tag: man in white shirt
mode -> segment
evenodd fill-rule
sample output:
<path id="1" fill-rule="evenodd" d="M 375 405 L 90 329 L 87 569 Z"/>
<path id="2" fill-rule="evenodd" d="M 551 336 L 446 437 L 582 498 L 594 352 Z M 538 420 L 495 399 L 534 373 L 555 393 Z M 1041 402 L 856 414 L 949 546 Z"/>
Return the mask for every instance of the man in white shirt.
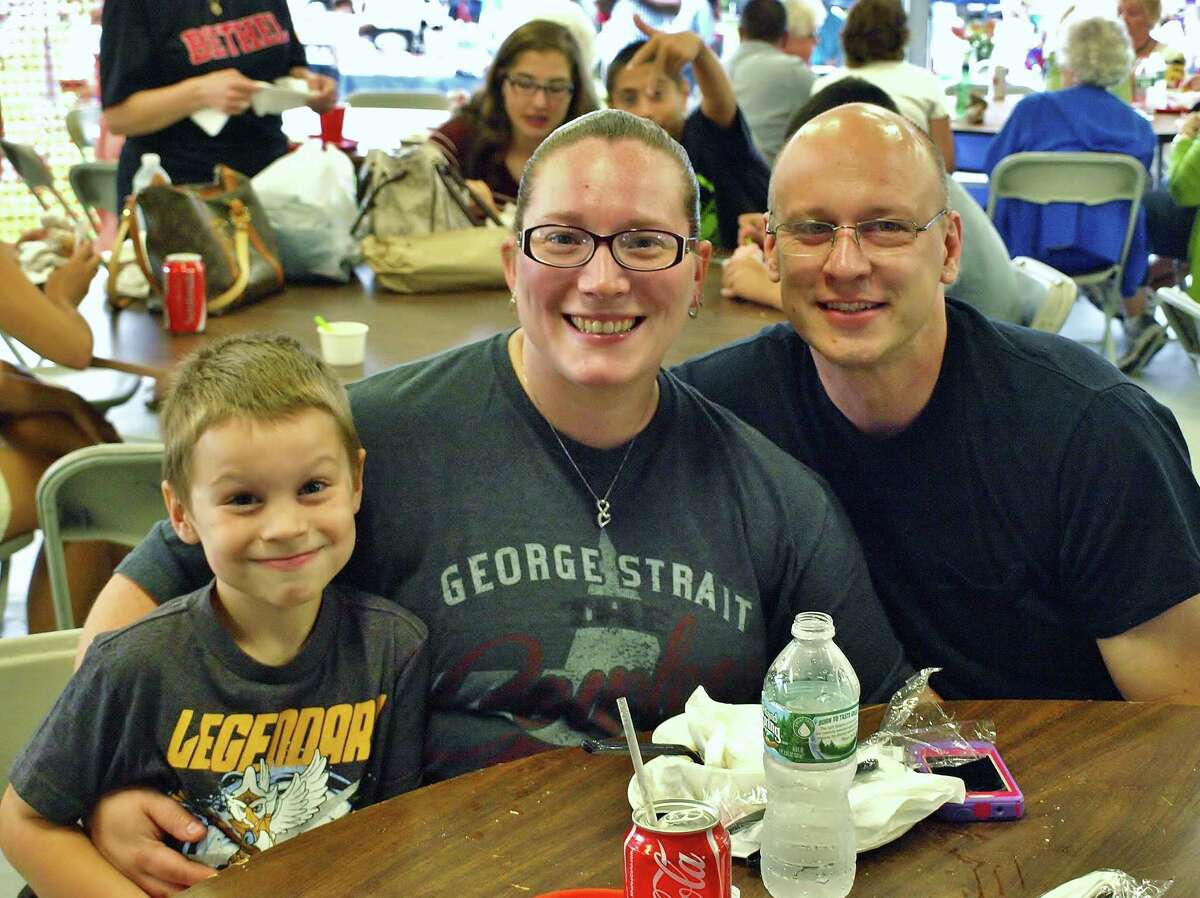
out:
<path id="1" fill-rule="evenodd" d="M 801 57 L 785 52 L 784 46 L 792 43 L 811 52 L 812 41 L 792 40 L 789 12 L 779 0 L 749 0 L 743 10 L 739 25 L 740 46 L 727 66 L 737 101 L 743 112 L 755 143 L 770 165 L 785 141 L 787 125 L 792 116 L 808 99 L 815 77 Z M 797 21 L 799 30 L 813 31 L 803 22 Z"/>

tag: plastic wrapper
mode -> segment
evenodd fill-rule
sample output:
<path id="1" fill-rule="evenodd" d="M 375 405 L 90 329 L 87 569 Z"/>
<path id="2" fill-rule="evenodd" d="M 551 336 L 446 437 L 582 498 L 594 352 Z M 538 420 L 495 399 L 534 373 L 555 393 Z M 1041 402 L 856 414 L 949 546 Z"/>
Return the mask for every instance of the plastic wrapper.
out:
<path id="1" fill-rule="evenodd" d="M 913 676 L 892 696 L 877 732 L 860 743 L 860 758 L 874 756 L 890 758 L 911 768 L 917 768 L 918 749 L 929 747 L 950 748 L 970 752 L 970 741 L 996 742 L 995 724 L 989 720 L 955 721 L 927 689 L 930 677 L 941 668 L 924 668 Z M 967 762 L 970 758 L 961 756 L 955 757 L 941 757 L 931 766 L 953 766 Z"/>
<path id="2" fill-rule="evenodd" d="M 1158 898 L 1166 893 L 1173 884 L 1173 880 L 1139 880 L 1124 871 L 1101 869 L 1070 881 L 1042 894 L 1040 898 Z"/>

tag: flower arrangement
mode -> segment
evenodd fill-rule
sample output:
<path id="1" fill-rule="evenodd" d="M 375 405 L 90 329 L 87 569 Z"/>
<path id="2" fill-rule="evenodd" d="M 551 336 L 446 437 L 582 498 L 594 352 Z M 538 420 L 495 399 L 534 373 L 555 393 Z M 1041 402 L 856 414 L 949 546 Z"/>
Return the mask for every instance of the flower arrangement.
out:
<path id="1" fill-rule="evenodd" d="M 989 59 L 993 51 L 993 36 L 997 20 L 990 18 L 984 21 L 975 20 L 964 25 L 952 28 L 953 35 L 969 43 L 972 58 L 976 61 Z"/>

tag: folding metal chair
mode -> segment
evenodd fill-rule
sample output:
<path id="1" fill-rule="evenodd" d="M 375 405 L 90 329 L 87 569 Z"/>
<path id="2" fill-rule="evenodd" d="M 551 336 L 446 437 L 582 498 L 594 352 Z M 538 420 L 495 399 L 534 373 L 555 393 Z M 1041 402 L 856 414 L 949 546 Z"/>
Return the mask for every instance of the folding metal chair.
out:
<path id="1" fill-rule="evenodd" d="M 1022 152 L 1005 157 L 994 169 L 990 177 L 987 213 L 994 220 L 996 204 L 1001 199 L 1013 199 L 1043 205 L 1054 203 L 1074 203 L 1094 206 L 1116 201 L 1129 201 L 1129 211 L 1125 237 L 1119 260 L 1115 263 L 1092 272 L 1070 275 L 1078 288 L 1095 290 L 1101 298 L 1101 304 L 1105 317 L 1103 343 L 1104 352 L 1110 360 L 1115 360 L 1115 347 L 1111 331 L 1111 322 L 1120 307 L 1121 293 L 1120 288 L 1148 174 L 1138 159 L 1123 154 L 1070 152 Z"/>
<path id="2" fill-rule="evenodd" d="M 101 224 L 98 213 L 102 210 L 115 216 L 119 214 L 116 180 L 117 174 L 117 162 L 83 162 L 73 165 L 69 170 L 69 182 L 80 204 L 88 215 L 94 230 L 99 233 Z"/>
<path id="3" fill-rule="evenodd" d="M 79 151 L 84 161 L 89 161 L 89 152 L 95 144 L 95 138 L 94 134 L 98 132 L 100 116 L 100 111 L 98 107 L 93 105 L 74 107 L 66 113 L 65 120 L 66 129 L 70 138 Z"/>
<path id="4" fill-rule="evenodd" d="M 346 100 L 347 105 L 355 107 L 414 109 L 444 111 L 449 109 L 449 99 L 443 94 L 432 91 L 356 91 L 348 96 Z"/>
<path id="5" fill-rule="evenodd" d="M 1012 260 L 1013 267 L 1023 308 L 1029 310 L 1029 328 L 1050 333 L 1058 333 L 1069 315 L 1078 294 L 1078 288 L 1071 278 L 1049 265 L 1028 257 L 1018 256 Z"/>
<path id="6" fill-rule="evenodd" d="M 119 443 L 89 446 L 67 454 L 50 465 L 39 482 L 36 495 L 39 522 L 44 538 L 44 550 L 58 629 L 66 629 L 75 626 L 63 549 L 65 541 L 100 540 L 127 546 L 135 546 L 165 514 L 160 486 L 163 447 L 161 443 Z"/>
<path id="7" fill-rule="evenodd" d="M 11 569 L 11 556 L 32 543 L 36 533 L 32 532 L 13 537 L 0 543 L 0 620 L 2 620 L 6 609 L 9 583 L 9 577 Z"/>
<path id="8" fill-rule="evenodd" d="M 1157 302 L 1174 334 L 1193 363 L 1200 371 L 1200 304 L 1182 289 L 1175 287 L 1164 287 L 1155 291 Z"/>
<path id="9" fill-rule="evenodd" d="M 55 185 L 53 174 L 47 165 L 32 147 L 0 139 L 0 149 L 18 175 L 27 185 L 44 210 L 50 211 L 52 207 L 45 195 L 50 193 L 72 221 L 78 222 L 79 218 Z"/>

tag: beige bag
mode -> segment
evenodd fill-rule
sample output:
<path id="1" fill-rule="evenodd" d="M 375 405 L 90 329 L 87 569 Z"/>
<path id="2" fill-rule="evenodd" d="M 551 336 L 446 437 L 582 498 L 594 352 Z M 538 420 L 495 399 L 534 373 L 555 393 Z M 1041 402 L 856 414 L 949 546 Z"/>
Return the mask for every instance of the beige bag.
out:
<path id="1" fill-rule="evenodd" d="M 357 224 L 367 221 L 370 229 L 362 244 L 363 257 L 375 275 L 376 284 L 397 293 L 424 293 L 503 288 L 505 284 L 499 248 L 510 230 L 492 223 L 474 227 L 469 211 L 474 198 L 456 171 L 451 168 L 435 144 L 423 144 L 393 156 L 372 151 L 364 165 L 365 195 Z"/>
<path id="2" fill-rule="evenodd" d="M 501 261 L 500 246 L 510 232 L 501 227 L 478 227 L 429 234 L 380 238 L 370 235 L 364 238 L 362 246 L 364 258 L 375 273 L 376 283 L 388 290 L 399 293 L 430 293 L 467 290 L 502 289 L 506 286 Z"/>

